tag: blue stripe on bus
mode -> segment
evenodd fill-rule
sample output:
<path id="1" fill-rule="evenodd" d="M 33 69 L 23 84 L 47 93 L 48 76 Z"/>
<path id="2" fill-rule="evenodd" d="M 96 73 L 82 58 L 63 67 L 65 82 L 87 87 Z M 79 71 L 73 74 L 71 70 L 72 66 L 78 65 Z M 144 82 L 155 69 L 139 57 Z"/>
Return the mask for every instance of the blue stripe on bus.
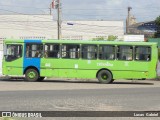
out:
<path id="1" fill-rule="evenodd" d="M 33 40 L 29 39 L 28 41 L 27 39 L 23 41 L 26 43 L 41 43 L 43 41 L 38 39 L 36 41 L 35 39 Z"/>
<path id="2" fill-rule="evenodd" d="M 34 44 L 38 43 L 42 43 L 42 41 L 40 40 L 24 40 L 24 55 L 23 66 L 23 70 L 24 72 L 26 68 L 30 66 L 36 67 L 39 71 L 40 74 L 40 68 L 41 58 L 26 58 L 26 44 L 29 43 L 36 43 Z"/>

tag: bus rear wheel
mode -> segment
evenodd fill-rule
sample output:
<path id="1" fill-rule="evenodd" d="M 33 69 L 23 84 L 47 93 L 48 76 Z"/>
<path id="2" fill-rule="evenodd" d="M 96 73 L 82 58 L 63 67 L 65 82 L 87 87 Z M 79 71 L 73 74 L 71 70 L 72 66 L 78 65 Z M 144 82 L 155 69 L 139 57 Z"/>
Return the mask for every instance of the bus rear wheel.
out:
<path id="1" fill-rule="evenodd" d="M 30 68 L 32 69 L 28 69 L 25 73 L 25 80 L 29 81 L 30 82 L 34 82 L 38 80 L 39 76 L 38 71 L 34 69 Z"/>
<path id="2" fill-rule="evenodd" d="M 108 84 L 113 82 L 112 79 L 113 81 L 112 76 L 111 72 L 110 72 L 107 70 L 101 70 L 98 74 L 97 79 L 98 77 L 99 82 L 103 84 Z"/>

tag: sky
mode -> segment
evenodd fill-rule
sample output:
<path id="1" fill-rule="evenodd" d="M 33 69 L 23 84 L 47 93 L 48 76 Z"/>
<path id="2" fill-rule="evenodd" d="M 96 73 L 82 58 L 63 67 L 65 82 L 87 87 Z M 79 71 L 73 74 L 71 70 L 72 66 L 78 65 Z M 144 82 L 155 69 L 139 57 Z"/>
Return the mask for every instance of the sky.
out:
<path id="1" fill-rule="evenodd" d="M 141 22 L 155 20 L 156 17 L 160 15 L 160 0 L 60 0 L 62 5 L 62 20 L 125 20 L 127 15 L 127 8 L 128 6 L 132 7 L 131 13 L 136 17 L 137 21 L 137 22 Z M 52 0 L 0 0 L 0 14 L 17 14 L 15 13 L 24 14 L 48 14 L 49 12 L 49 6 Z M 54 15 L 52 16 L 56 16 L 55 10 L 53 10 Z"/>

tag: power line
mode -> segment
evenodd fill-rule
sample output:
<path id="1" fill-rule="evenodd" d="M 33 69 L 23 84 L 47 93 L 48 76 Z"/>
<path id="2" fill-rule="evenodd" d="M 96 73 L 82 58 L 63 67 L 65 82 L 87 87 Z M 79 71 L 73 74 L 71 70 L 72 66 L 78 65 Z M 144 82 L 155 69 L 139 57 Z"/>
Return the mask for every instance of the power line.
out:
<path id="1" fill-rule="evenodd" d="M 14 13 L 21 15 L 34 15 L 32 17 L 42 18 L 45 19 L 49 19 L 47 18 L 42 17 L 35 15 L 31 14 L 27 14 L 14 11 L 5 9 L 0 9 L 0 10 L 9 12 Z"/>
<path id="2" fill-rule="evenodd" d="M 78 8 L 80 9 L 76 8 L 63 8 L 63 10 L 86 10 L 84 11 L 89 10 L 103 10 L 101 11 L 108 10 L 126 10 L 127 7 L 122 7 L 124 8 L 97 8 L 99 9 L 95 8 L 97 9 L 93 8 L 89 8 L 91 9 L 85 8 Z M 14 5 L 4 4 L 0 4 L 0 6 L 16 7 L 25 8 L 29 8 L 33 9 L 31 8 L 36 9 L 49 9 L 45 7 L 34 7 L 26 6 Z M 149 6 L 146 7 L 146 6 L 142 7 L 134 7 L 134 9 L 159 9 L 159 7 L 155 7 Z"/>
<path id="3" fill-rule="evenodd" d="M 31 25 L 33 24 L 28 24 L 24 26 L 23 21 L 22 24 L 16 23 L 11 23 L 9 24 L 16 25 L 24 27 L 27 26 L 28 27 L 34 27 L 29 29 L 29 28 L 27 30 L 40 30 L 45 29 L 45 32 L 47 30 L 48 31 L 52 31 L 51 28 L 58 29 L 55 27 L 56 25 L 52 27 L 50 25 L 46 26 L 45 24 L 45 26 L 43 25 L 41 26 L 36 23 L 37 24 Z M 66 27 L 64 26 L 62 30 L 69 31 L 74 31 L 83 32 L 81 31 L 92 33 L 96 33 L 98 32 L 93 32 L 92 28 L 93 30 L 95 28 L 96 29 L 98 27 L 103 27 L 101 26 L 96 26 L 88 25 L 90 28 L 86 28 L 81 26 L 83 25 L 79 26 L 78 25 L 78 29 L 73 29 L 69 27 Z M 104 26 L 103 29 L 100 29 L 100 33 L 103 34 L 107 32 L 107 31 L 110 32 L 107 30 L 105 30 L 106 26 Z M 111 29 L 111 27 L 115 29 L 113 30 L 119 30 L 119 27 L 110 26 Z M 64 23 L 63 23 L 63 25 L 67 25 Z M 25 27 L 24 30 L 26 30 L 26 29 Z M 12 28 L 7 28 L 10 29 Z M 86 25 L 88 24 L 84 24 Z M 7 29 L 6 27 L 5 29 Z M 37 28 L 34 28 L 35 27 Z"/>
<path id="4" fill-rule="evenodd" d="M 23 22 L 24 23 L 30 23 L 26 25 L 28 26 L 35 27 L 45 28 L 48 27 L 46 28 L 51 28 L 51 24 L 47 24 L 49 26 L 46 26 L 46 24 L 42 24 L 43 23 L 52 23 L 52 21 L 7 21 L 7 19 L 4 19 L 2 18 L 1 20 L 3 19 L 3 20 L 4 21 L 0 21 L 1 22 L 7 23 L 8 25 L 8 23 L 11 24 L 16 25 L 20 25 L 24 26 Z M 84 24 L 75 22 L 75 23 L 71 21 L 71 24 L 72 22 L 73 26 L 80 25 L 77 27 L 82 27 L 82 25 L 84 29 L 86 25 L 87 26 L 91 28 L 95 28 L 99 27 L 100 28 L 105 28 L 103 29 L 108 28 L 126 28 L 123 26 L 106 26 L 102 25 L 104 26 L 100 25 L 96 25 Z M 62 26 L 63 24 L 63 26 L 68 24 L 68 22 L 63 21 Z M 129 27 L 132 28 L 136 28 L 134 27 Z M 33 24 L 29 24 L 31 23 L 35 23 Z M 69 28 L 71 28 L 70 26 Z M 23 24 L 20 24 L 21 23 Z"/>
<path id="5" fill-rule="evenodd" d="M 23 8 L 36 9 L 50 9 L 48 8 L 42 8 L 36 7 L 24 6 L 12 5 L 8 5 L 0 4 L 0 6 L 11 7 L 16 7 Z"/>
<path id="6" fill-rule="evenodd" d="M 102 11 L 111 10 L 126 10 L 127 8 L 128 7 L 124 7 L 122 8 L 104 8 L 98 9 L 96 8 L 92 9 L 94 8 L 87 9 L 89 8 L 84 9 L 86 8 L 79 8 L 79 9 L 77 8 L 73 9 L 75 8 L 70 8 L 66 9 L 68 8 L 63 8 L 63 10 L 69 10 L 67 11 L 71 10 L 72 12 L 72 10 L 81 11 L 94 11 L 98 10 Z M 144 7 L 134 7 L 135 10 L 140 9 L 148 9 L 146 10 L 155 9 L 159 9 L 159 7 L 146 7 L 148 8 Z"/>
<path id="7" fill-rule="evenodd" d="M 12 12 L 12 13 L 21 14 L 21 15 L 28 15 L 29 14 L 19 13 L 19 12 L 11 11 L 12 10 L 0 9 L 0 10 L 3 10 L 4 11 Z M 113 28 L 114 26 L 97 26 L 97 25 L 88 25 L 89 26 L 91 27 L 91 26 L 97 26 L 97 27 L 112 27 Z M 44 19 L 44 17 L 34 16 L 33 17 L 39 17 L 39 18 L 43 18 Z M 87 25 L 87 24 L 81 24 L 81 25 Z M 118 27 L 116 26 L 115 27 L 118 29 Z M 80 28 L 79 30 L 81 30 Z M 46 18 L 45 18 L 46 19 Z M 48 19 L 48 18 L 47 18 Z M 5 21 L 6 22 L 6 21 Z M 77 23 L 76 23 L 77 24 Z M 36 26 L 35 26 L 36 27 Z M 122 27 L 121 27 L 122 28 Z"/>
<path id="8" fill-rule="evenodd" d="M 114 12 L 110 14 L 103 14 L 103 15 L 99 13 L 97 15 L 95 14 L 86 14 L 82 13 L 84 14 L 80 14 L 72 13 L 74 14 L 70 13 L 63 13 L 63 15 L 72 16 L 108 16 L 109 17 L 114 15 L 112 14 L 116 14 Z M 139 14 L 135 16 L 143 16 L 141 17 L 146 16 L 150 15 L 148 14 L 145 12 L 140 14 L 138 13 Z M 118 15 L 127 17 L 127 13 L 122 13 L 118 14 Z M 154 16 L 153 11 L 152 14 L 149 16 Z M 158 14 L 157 12 L 158 12 L 158 11 L 154 11 Z M 160 11 L 159 11 L 159 12 L 160 12 Z"/>
<path id="9" fill-rule="evenodd" d="M 37 29 L 38 28 L 43 29 L 47 29 L 48 31 L 51 30 L 47 28 L 55 28 L 56 29 L 56 27 L 55 26 L 57 25 L 54 26 L 49 26 L 51 25 L 45 26 L 44 25 L 40 26 L 39 24 L 33 24 L 35 25 L 30 24 L 24 25 L 25 24 L 21 24 L 17 23 L 19 24 L 13 23 L 8 24 L 11 25 L 15 25 L 25 27 L 37 27 L 33 29 Z M 90 26 L 90 28 L 91 29 L 80 26 L 78 26 L 78 29 L 81 30 L 88 30 L 95 28 L 96 29 L 98 27 L 100 26 Z M 107 27 L 103 26 L 105 27 L 100 30 L 106 30 L 104 29 L 108 27 L 113 28 L 115 29 L 122 28 L 124 27 L 120 27 L 116 26 L 118 27 L 111 26 L 107 26 Z M 72 30 L 74 29 L 70 27 L 66 27 L 65 24 L 61 24 L 65 27 L 62 27 L 69 30 L 72 29 Z M 89 26 L 89 25 L 88 24 L 88 26 Z M 101 25 L 101 27 L 102 27 L 102 26 Z"/>
<path id="10" fill-rule="evenodd" d="M 44 23 L 52 23 L 52 21 L 19 21 L 15 20 L 13 21 L 9 19 L 11 18 L 2 18 L 1 17 L 0 22 L 3 22 L 7 23 L 5 22 L 9 23 L 13 23 L 11 24 L 17 23 L 34 23 L 34 26 L 36 22 L 36 24 L 41 23 L 39 24 Z M 78 23 L 70 21 L 72 24 L 77 25 L 82 25 L 80 26 L 84 25 L 82 26 L 86 25 L 84 26 L 94 27 L 92 26 L 97 27 L 105 27 L 103 28 L 108 27 L 120 27 L 118 26 L 107 26 L 93 25 L 86 24 Z M 67 23 L 69 22 L 63 21 L 63 25 L 67 24 L 65 25 L 69 24 Z M 17 19 L 19 19 L 18 16 Z M 25 24 L 21 24 L 23 25 Z M 15 17 L 14 16 L 14 18 L 15 18 Z"/>

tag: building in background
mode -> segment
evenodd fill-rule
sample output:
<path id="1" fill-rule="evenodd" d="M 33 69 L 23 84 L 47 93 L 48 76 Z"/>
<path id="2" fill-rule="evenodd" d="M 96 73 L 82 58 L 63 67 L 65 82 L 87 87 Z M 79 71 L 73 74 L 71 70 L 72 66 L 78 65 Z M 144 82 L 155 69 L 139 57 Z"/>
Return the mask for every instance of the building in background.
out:
<path id="1" fill-rule="evenodd" d="M 152 37 L 155 33 L 157 31 L 157 27 L 155 23 L 155 21 L 142 22 L 138 23 L 136 20 L 136 18 L 132 15 L 131 14 L 131 9 L 133 8 L 129 7 L 128 8 L 128 15 L 126 21 L 126 34 L 135 35 L 144 35 L 145 38 Z"/>
<path id="2" fill-rule="evenodd" d="M 53 16 L 49 15 L 0 15 L 0 36 L 1 40 L 4 39 L 57 39 L 57 21 L 53 20 Z M 62 24 L 62 39 L 71 40 L 71 39 L 76 40 L 90 40 L 94 38 L 101 37 L 105 37 L 106 39 L 109 35 L 113 35 L 118 37 L 118 39 L 123 39 L 124 31 L 124 26 L 123 21 L 63 21 Z"/>
<path id="3" fill-rule="evenodd" d="M 129 33 L 128 34 L 143 35 L 146 37 L 144 38 L 152 37 L 155 33 L 157 31 L 157 27 L 154 21 L 150 21 L 148 22 L 144 22 L 133 24 L 129 26 Z"/>
<path id="4" fill-rule="evenodd" d="M 129 42 L 144 42 L 145 40 L 144 35 L 124 35 L 124 41 Z"/>
<path id="5" fill-rule="evenodd" d="M 126 32 L 128 35 L 129 31 L 129 26 L 137 23 L 136 20 L 136 19 L 132 14 L 131 16 L 131 11 L 132 7 L 128 7 L 128 14 L 126 20 Z"/>

